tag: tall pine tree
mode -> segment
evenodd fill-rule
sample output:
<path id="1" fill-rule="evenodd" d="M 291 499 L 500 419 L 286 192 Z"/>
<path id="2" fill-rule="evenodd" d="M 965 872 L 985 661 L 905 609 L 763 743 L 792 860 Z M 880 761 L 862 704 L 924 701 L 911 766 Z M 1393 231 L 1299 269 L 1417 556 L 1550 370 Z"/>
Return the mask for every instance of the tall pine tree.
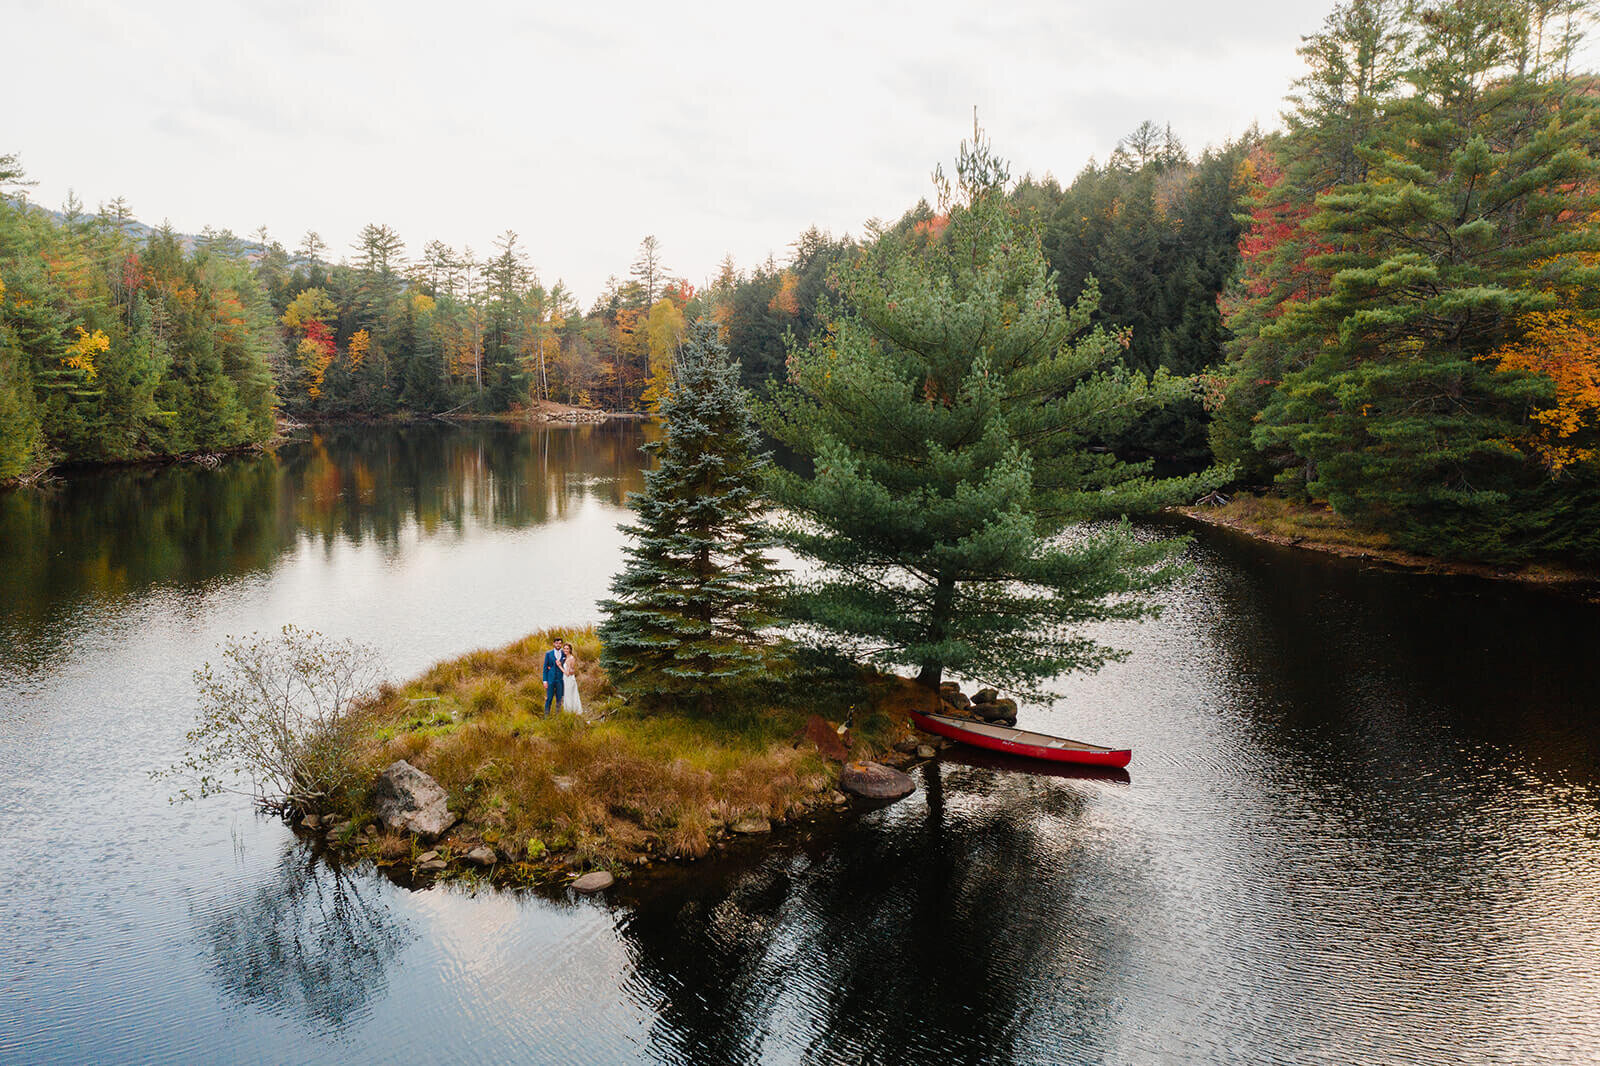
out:
<path id="1" fill-rule="evenodd" d="M 800 621 L 835 635 L 865 660 L 920 668 L 919 680 L 933 687 L 947 668 L 1016 686 L 1105 661 L 1115 654 L 1083 635 L 1081 625 L 1105 619 L 1142 617 L 1150 607 L 1135 595 L 1169 578 L 1176 545 L 1137 538 L 1120 524 L 1090 530 L 1077 524 L 1140 512 L 1195 496 L 1212 478 L 1157 479 L 1148 465 L 1124 462 L 1103 445 L 1143 414 L 1190 394 L 1190 384 L 1160 371 L 1150 377 L 1117 365 L 1123 337 L 1089 325 L 1096 304 L 1092 286 L 1070 311 L 1060 302 L 1038 241 L 1006 195 L 1006 171 L 976 129 L 973 142 L 962 144 L 956 191 L 939 181 L 949 225 L 935 241 L 887 234 L 836 276 L 847 308 L 810 346 L 791 352 L 791 386 L 769 409 L 771 432 L 814 465 L 814 475 L 775 470 L 771 489 L 786 518 L 779 530 L 786 546 L 820 564 L 819 575 L 799 588 L 789 607 Z"/>
<path id="2" fill-rule="evenodd" d="M 617 689 L 642 707 L 656 710 L 679 700 L 712 711 L 719 698 L 733 696 L 770 673 L 776 658 L 762 634 L 770 624 L 777 576 L 760 519 L 759 479 L 767 465 L 735 364 L 710 321 L 693 324 L 675 364 L 672 386 L 660 408 L 667 425 L 665 439 L 645 447 L 659 458 L 659 468 L 645 473 L 646 490 L 629 500 L 638 518 L 624 529 L 634 537 L 624 569 L 612 582 L 613 598 L 603 602 L 602 662 Z"/>

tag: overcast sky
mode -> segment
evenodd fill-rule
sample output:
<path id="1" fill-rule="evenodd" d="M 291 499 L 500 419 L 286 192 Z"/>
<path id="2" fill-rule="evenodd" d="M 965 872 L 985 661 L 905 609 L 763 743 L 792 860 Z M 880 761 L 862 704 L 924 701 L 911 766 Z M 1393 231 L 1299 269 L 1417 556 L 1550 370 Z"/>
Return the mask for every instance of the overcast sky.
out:
<path id="1" fill-rule="evenodd" d="M 340 256 L 367 221 L 395 226 L 415 254 L 429 238 L 486 252 L 499 231 L 515 229 L 544 281 L 564 278 L 587 306 L 611 273 L 625 274 L 641 237 L 656 234 L 672 270 L 700 284 L 729 252 L 743 268 L 776 256 L 808 225 L 858 234 L 867 218 L 892 219 L 930 191 L 929 173 L 970 130 L 972 105 L 1013 170 L 1070 179 L 1092 155 L 1104 160 L 1119 137 L 1145 118 L 1168 123 L 1194 149 L 1276 121 L 1283 94 L 1300 69 L 1294 48 L 1325 16 L 1333 0 L 1048 0 L 1038 3 L 875 2 L 572 4 L 526 2 L 384 3 L 74 0 L 0 0 L 8 104 L 0 121 L 0 152 L 17 151 L 37 184 L 33 199 L 56 207 L 72 187 L 89 207 L 122 194 L 140 219 L 196 233 L 206 225 L 247 233 L 264 224 L 289 247 L 315 228 Z"/>

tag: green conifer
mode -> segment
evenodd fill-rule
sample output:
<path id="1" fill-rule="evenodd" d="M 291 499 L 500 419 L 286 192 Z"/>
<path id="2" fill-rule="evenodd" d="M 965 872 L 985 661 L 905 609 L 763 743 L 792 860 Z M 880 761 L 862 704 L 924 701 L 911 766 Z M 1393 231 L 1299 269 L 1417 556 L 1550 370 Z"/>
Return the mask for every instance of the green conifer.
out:
<path id="1" fill-rule="evenodd" d="M 1526 558 L 1538 540 L 1550 541 L 1552 516 L 1542 504 L 1551 480 L 1519 441 L 1528 437 L 1531 413 L 1551 403 L 1551 380 L 1500 366 L 1494 353 L 1515 337 L 1524 315 L 1561 306 L 1594 310 L 1600 237 L 1600 153 L 1596 149 L 1597 101 L 1564 73 L 1572 44 L 1538 23 L 1538 7 L 1505 0 L 1441 1 L 1417 8 L 1407 56 L 1406 91 L 1329 114 L 1304 114 L 1285 147 L 1299 170 L 1307 170 L 1323 142 L 1299 131 L 1351 126 L 1358 135 L 1338 184 L 1319 195 L 1304 227 L 1326 250 L 1316 261 L 1329 275 L 1325 290 L 1281 308 L 1271 332 L 1302 353 L 1265 404 L 1251 441 L 1261 451 L 1286 450 L 1296 459 L 1279 480 L 1362 523 L 1391 532 L 1400 544 L 1433 554 L 1498 559 Z M 1378 122 L 1334 122 L 1346 112 L 1381 115 Z M 1580 535 L 1594 522 L 1576 515 Z"/>
<path id="2" fill-rule="evenodd" d="M 818 576 L 800 586 L 789 605 L 798 620 L 848 640 L 860 659 L 918 667 L 923 684 L 937 685 L 945 668 L 1016 686 L 1105 661 L 1115 654 L 1082 634 L 1085 622 L 1144 616 L 1150 608 L 1136 596 L 1171 576 L 1174 544 L 1139 538 L 1117 523 L 1089 531 L 1078 523 L 1115 518 L 1195 497 L 1213 478 L 1156 479 L 1148 464 L 1125 463 L 1104 446 L 1142 415 L 1193 393 L 1190 383 L 1161 371 L 1149 376 L 1118 366 L 1124 336 L 1089 326 L 1096 304 L 1092 285 L 1070 310 L 1059 301 L 1039 243 L 1005 195 L 1006 172 L 977 132 L 958 160 L 959 187 L 940 196 L 950 224 L 931 244 L 887 234 L 835 276 L 846 305 L 821 339 L 791 353 L 790 387 L 768 410 L 770 432 L 815 465 L 813 475 L 776 470 L 771 478 L 784 545 L 821 565 Z"/>
<path id="3" fill-rule="evenodd" d="M 760 478 L 769 461 L 761 449 L 739 373 L 713 323 L 702 321 L 691 326 L 674 366 L 672 389 L 660 408 L 667 425 L 665 439 L 644 446 L 660 459 L 658 468 L 645 474 L 646 490 L 629 499 L 637 521 L 623 528 L 633 536 L 624 569 L 611 584 L 614 598 L 603 602 L 602 662 L 618 690 L 647 709 L 683 700 L 709 711 L 719 698 L 733 696 L 770 673 L 775 653 L 762 634 L 771 623 L 777 573 L 767 553 L 770 543 L 761 523 Z"/>

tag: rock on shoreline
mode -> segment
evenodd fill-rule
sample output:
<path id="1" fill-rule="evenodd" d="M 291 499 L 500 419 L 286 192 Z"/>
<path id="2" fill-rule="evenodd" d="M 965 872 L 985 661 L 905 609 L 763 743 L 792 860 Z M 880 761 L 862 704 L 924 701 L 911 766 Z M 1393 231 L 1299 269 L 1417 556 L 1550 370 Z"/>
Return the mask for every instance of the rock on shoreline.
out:
<path id="1" fill-rule="evenodd" d="M 840 785 L 843 790 L 864 798 L 884 800 L 896 800 L 910 794 L 914 789 L 914 783 L 909 776 L 893 768 L 874 762 L 859 762 L 845 765 L 841 773 Z"/>
<path id="2" fill-rule="evenodd" d="M 428 839 L 435 838 L 450 828 L 456 821 L 456 816 L 447 810 L 447 793 L 434 779 L 403 760 L 398 760 L 387 767 L 379 777 L 374 788 L 374 812 L 384 826 L 392 831 L 409 832 Z"/>

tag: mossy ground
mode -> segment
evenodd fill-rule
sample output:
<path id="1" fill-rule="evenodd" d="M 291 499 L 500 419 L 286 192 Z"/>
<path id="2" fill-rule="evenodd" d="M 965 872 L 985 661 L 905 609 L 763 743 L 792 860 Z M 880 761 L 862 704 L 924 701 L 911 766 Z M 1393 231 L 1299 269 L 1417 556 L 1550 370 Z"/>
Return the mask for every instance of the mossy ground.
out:
<path id="1" fill-rule="evenodd" d="M 639 713 L 622 704 L 599 665 L 600 643 L 592 628 L 539 631 L 500 649 L 477 651 L 440 664 L 405 686 L 385 688 L 366 710 L 365 739 L 357 755 L 363 781 L 374 781 L 384 767 L 401 758 L 432 776 L 446 791 L 458 822 L 441 840 L 425 847 L 406 835 L 360 831 L 373 820 L 368 795 L 353 792 L 339 805 L 350 829 L 332 844 L 404 869 L 428 849 L 462 872 L 459 860 L 479 844 L 495 849 L 495 879 L 532 882 L 555 880 L 572 870 L 600 868 L 615 870 L 660 859 L 695 859 L 707 853 L 732 824 L 747 817 L 783 822 L 828 805 L 844 757 L 879 758 L 912 732 L 906 710 L 926 696 L 904 679 L 855 675 L 796 686 L 793 699 L 761 701 L 715 713 Z M 543 713 L 542 657 L 555 633 L 571 640 L 577 653 L 585 716 Z M 847 752 L 829 741 L 854 706 Z M 831 724 L 820 738 L 818 718 Z"/>

